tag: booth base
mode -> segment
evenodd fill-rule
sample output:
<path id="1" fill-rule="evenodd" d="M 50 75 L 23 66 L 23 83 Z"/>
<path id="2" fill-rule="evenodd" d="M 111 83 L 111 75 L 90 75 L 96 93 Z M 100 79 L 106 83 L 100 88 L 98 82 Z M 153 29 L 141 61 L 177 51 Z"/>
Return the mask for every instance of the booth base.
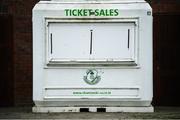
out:
<path id="1" fill-rule="evenodd" d="M 154 112 L 154 108 L 153 106 L 139 107 L 36 107 L 36 106 L 32 108 L 33 113 L 34 112 L 41 113 L 62 112 Z"/>

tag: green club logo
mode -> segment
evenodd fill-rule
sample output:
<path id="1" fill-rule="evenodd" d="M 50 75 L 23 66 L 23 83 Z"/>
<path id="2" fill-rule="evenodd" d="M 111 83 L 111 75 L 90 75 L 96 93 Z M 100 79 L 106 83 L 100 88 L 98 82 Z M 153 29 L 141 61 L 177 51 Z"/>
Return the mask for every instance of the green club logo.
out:
<path id="1" fill-rule="evenodd" d="M 86 76 L 84 76 L 84 80 L 87 84 L 94 85 L 98 83 L 101 79 L 102 78 L 98 75 L 98 71 L 94 69 L 89 69 L 88 71 L 87 69 Z"/>

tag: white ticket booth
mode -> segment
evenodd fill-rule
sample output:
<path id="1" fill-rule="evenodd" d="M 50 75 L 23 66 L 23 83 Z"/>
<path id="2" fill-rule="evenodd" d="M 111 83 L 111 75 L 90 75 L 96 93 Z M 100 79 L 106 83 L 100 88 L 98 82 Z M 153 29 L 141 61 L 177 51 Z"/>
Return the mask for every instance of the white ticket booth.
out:
<path id="1" fill-rule="evenodd" d="M 152 82 L 152 10 L 149 4 L 143 0 L 52 0 L 50 1 L 41 1 L 36 4 L 33 10 L 33 100 L 35 104 L 33 108 L 33 112 L 80 112 L 82 111 L 97 112 L 153 112 L 153 108 L 151 105 L 153 95 Z"/>

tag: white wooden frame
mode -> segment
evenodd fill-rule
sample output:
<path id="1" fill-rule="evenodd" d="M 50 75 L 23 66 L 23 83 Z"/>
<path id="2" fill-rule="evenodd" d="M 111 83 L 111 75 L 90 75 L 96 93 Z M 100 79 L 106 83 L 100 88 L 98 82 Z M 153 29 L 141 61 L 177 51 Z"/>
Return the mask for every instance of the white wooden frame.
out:
<path id="1" fill-rule="evenodd" d="M 126 65 L 135 66 L 139 66 L 138 61 L 138 41 L 139 31 L 138 33 L 139 25 L 139 19 L 138 17 L 132 18 L 97 18 L 99 19 L 87 18 L 83 19 L 83 18 L 58 18 L 45 17 L 45 32 L 46 40 L 45 39 L 46 46 L 45 47 L 46 53 L 45 52 L 46 57 L 46 61 L 45 61 L 47 66 L 58 65 L 104 65 L 108 66 L 115 65 L 119 65 L 123 66 Z M 134 57 L 133 55 L 132 59 L 113 59 L 112 61 L 110 60 L 96 60 L 98 59 L 92 60 L 88 59 L 84 60 L 78 59 L 74 60 L 70 60 L 64 59 L 53 58 L 50 56 L 49 47 L 50 47 L 49 42 L 49 29 L 48 27 L 50 23 L 115 23 L 113 22 L 120 23 L 134 23 L 135 25 L 134 42 Z"/>

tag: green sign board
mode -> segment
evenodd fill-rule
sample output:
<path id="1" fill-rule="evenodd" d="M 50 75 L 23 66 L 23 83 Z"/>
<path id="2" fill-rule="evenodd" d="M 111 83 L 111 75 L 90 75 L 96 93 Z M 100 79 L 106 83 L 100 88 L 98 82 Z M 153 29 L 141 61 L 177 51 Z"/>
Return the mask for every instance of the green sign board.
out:
<path id="1" fill-rule="evenodd" d="M 118 9 L 65 9 L 64 12 L 65 12 L 65 16 L 118 16 L 119 14 L 119 13 Z"/>

